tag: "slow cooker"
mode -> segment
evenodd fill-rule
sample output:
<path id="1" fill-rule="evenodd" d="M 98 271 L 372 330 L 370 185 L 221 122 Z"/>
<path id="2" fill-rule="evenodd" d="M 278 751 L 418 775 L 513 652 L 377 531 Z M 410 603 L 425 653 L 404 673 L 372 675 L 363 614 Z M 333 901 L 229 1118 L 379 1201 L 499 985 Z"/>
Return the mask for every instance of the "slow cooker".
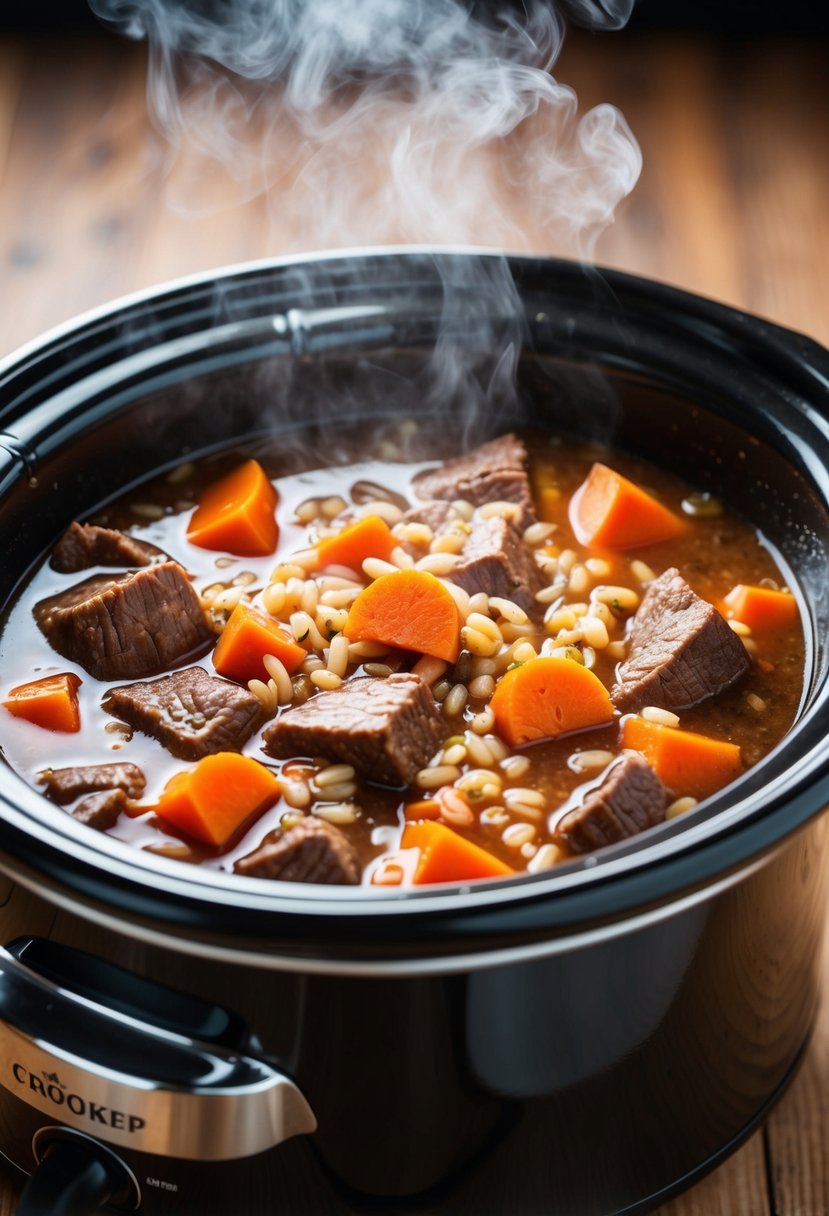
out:
<path id="1" fill-rule="evenodd" d="M 349 1212 L 598 1216 L 647 1211 L 709 1170 L 755 1129 L 795 1073 L 817 1010 L 824 911 L 829 755 L 825 745 L 829 620 L 829 355 L 809 340 L 755 318 L 653 282 L 564 261 L 410 249 L 275 261 L 234 268 L 139 295 L 59 329 L 6 361 L 0 373 L 0 533 L 8 598 L 65 527 L 139 479 L 236 440 L 357 424 L 375 430 L 392 416 L 427 418 L 468 437 L 502 423 L 607 440 L 664 464 L 747 515 L 777 549 L 799 593 L 809 643 L 805 693 L 796 726 L 767 759 L 701 808 L 625 844 L 521 880 L 396 892 L 261 882 L 154 857 L 81 826 L 3 767 L 0 824 L 0 1150 L 29 1181 L 20 1213 L 98 1211 L 246 1216 Z"/>

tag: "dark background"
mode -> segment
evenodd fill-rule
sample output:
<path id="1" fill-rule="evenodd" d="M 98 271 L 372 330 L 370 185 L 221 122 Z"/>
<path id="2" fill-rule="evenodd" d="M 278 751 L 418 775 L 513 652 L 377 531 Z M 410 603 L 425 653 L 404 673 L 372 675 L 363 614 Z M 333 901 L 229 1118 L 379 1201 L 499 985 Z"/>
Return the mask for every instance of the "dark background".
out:
<path id="1" fill-rule="evenodd" d="M 781 35 L 829 34 L 829 4 L 823 0 L 638 0 L 627 29 L 659 29 L 681 31 L 708 32 L 740 38 Z M 57 29 L 95 29 L 99 24 L 84 0 L 5 0 L 0 6 L 0 28 L 44 32 Z M 206 0 L 190 0 L 191 4 L 202 3 Z M 233 0 L 222 0 L 232 5 Z"/>

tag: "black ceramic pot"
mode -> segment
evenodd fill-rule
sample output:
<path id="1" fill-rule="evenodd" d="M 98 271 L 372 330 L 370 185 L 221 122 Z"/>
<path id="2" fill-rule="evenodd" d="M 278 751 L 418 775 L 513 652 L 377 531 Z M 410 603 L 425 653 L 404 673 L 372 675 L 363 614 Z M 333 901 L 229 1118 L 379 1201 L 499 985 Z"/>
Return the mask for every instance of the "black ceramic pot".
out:
<path id="1" fill-rule="evenodd" d="M 791 735 L 760 765 L 689 818 L 554 871 L 505 883 L 396 893 L 269 883 L 199 870 L 147 855 L 81 827 L 6 770 L 0 772 L 0 861 L 8 879 L 0 914 L 1 1151 L 27 1173 L 42 1159 L 26 1210 L 34 1213 L 64 1167 L 93 1204 L 109 1189 L 113 1210 L 240 1216 L 359 1211 L 589 1216 L 647 1210 L 715 1164 L 758 1124 L 792 1076 L 809 1036 L 819 995 L 829 769 L 826 744 L 829 505 L 829 356 L 811 342 L 756 319 L 651 282 L 561 262 L 412 251 L 270 263 L 238 268 L 132 299 L 58 331 L 5 363 L 0 380 L 0 540 L 8 596 L 67 524 L 150 472 L 242 437 L 359 423 L 376 428 L 396 410 L 469 431 L 522 424 L 615 441 L 726 497 L 775 543 L 801 594 L 809 636 L 807 694 Z M 517 392 L 503 368 L 521 339 Z"/>

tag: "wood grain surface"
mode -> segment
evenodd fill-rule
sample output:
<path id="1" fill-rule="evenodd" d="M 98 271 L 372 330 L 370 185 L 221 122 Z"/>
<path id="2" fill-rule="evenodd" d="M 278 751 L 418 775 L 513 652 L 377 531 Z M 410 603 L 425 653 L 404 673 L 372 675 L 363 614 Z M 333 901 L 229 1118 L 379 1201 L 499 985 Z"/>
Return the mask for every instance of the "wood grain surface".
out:
<path id="1" fill-rule="evenodd" d="M 622 34 L 610 38 L 570 37 L 556 74 L 576 88 L 583 107 L 608 100 L 622 107 L 643 148 L 644 169 L 640 183 L 597 249 L 599 262 L 674 283 L 769 318 L 829 344 L 829 84 L 825 44 L 714 42 L 702 38 Z M 9 352 L 51 326 L 127 292 L 175 277 L 295 248 L 295 235 L 280 220 L 279 207 L 261 197 L 240 206 L 226 178 L 208 185 L 201 214 L 186 216 L 169 208 L 171 178 L 164 144 L 149 129 L 144 101 L 145 63 L 143 48 L 105 37 L 67 37 L 60 40 L 0 41 L 0 353 Z M 660 1209 L 659 1216 L 816 1216 L 829 1212 L 829 1014 L 825 1007 L 801 1072 L 768 1121 L 736 1154 L 694 1188 Z M 0 1216 L 13 1212 L 15 1182 L 0 1178 Z"/>

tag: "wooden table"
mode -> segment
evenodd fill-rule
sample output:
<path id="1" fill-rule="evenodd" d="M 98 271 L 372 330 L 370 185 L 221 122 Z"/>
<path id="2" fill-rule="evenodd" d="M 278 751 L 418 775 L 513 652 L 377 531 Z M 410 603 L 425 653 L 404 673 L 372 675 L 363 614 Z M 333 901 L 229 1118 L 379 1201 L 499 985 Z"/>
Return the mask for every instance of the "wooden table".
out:
<path id="1" fill-rule="evenodd" d="M 597 249 L 599 262 L 668 281 L 764 315 L 829 344 L 829 90 L 825 46 L 771 43 L 718 45 L 703 39 L 623 34 L 603 38 L 571 37 L 556 74 L 575 86 L 584 107 L 607 99 L 621 106 L 642 145 L 645 166 L 640 183 Z M 222 264 L 295 249 L 297 236 L 261 198 L 239 207 L 227 182 L 210 187 L 207 214 L 188 219 L 169 210 L 165 200 L 163 156 L 149 137 L 144 101 L 145 63 L 142 48 L 103 37 L 59 41 L 0 41 L 0 301 L 0 352 L 9 351 L 53 324 L 128 291 Z M 829 1210 L 829 1007 L 820 1018 L 801 1073 L 763 1129 L 711 1176 L 659 1211 L 661 1216 L 816 1216 Z M 0 1216 L 12 1211 L 15 1185 L 0 1180 Z"/>

